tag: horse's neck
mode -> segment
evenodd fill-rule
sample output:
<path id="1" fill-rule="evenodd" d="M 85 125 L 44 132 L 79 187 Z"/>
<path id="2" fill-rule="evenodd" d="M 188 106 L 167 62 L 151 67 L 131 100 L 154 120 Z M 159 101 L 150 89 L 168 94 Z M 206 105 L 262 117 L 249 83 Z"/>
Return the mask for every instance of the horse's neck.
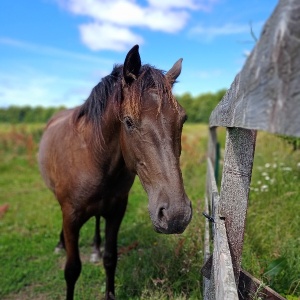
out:
<path id="1" fill-rule="evenodd" d="M 112 167 L 120 163 L 120 161 L 123 161 L 121 149 L 120 144 L 120 135 L 121 125 L 119 117 L 114 109 L 114 103 L 107 104 L 106 110 L 104 114 L 101 118 L 100 127 L 95 130 L 92 125 L 89 131 L 91 142 L 93 146 L 94 155 L 100 157 L 101 164 L 105 164 L 109 163 Z M 97 136 L 94 135 L 97 134 Z"/>

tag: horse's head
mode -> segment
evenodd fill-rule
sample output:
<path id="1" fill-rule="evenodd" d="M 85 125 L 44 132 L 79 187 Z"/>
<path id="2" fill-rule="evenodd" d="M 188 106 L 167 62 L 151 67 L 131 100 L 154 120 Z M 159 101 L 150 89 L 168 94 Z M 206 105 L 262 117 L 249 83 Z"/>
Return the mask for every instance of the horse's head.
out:
<path id="1" fill-rule="evenodd" d="M 122 151 L 127 167 L 138 175 L 142 184 L 148 195 L 150 216 L 156 231 L 163 233 L 182 233 L 191 220 L 192 214 L 191 203 L 185 192 L 180 167 L 181 141 L 182 127 L 186 117 L 185 111 L 174 98 L 171 91 L 172 86 L 181 71 L 181 59 L 164 75 L 161 71 L 147 65 L 142 67 L 137 45 L 128 52 L 123 68 L 123 98 L 121 112 L 122 127 L 121 132 L 121 143 Z"/>

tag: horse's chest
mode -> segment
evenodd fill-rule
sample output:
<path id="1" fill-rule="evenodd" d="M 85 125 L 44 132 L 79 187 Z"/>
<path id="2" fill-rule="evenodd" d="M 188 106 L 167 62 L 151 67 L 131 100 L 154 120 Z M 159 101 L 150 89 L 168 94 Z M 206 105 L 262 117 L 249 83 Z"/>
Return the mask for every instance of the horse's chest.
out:
<path id="1" fill-rule="evenodd" d="M 86 183 L 82 185 L 80 192 L 79 190 L 81 200 L 80 203 L 86 207 L 86 211 L 88 215 L 94 215 L 96 214 L 105 215 L 114 210 L 127 196 L 130 189 L 133 183 L 135 175 L 127 171 L 124 170 L 115 174 L 105 174 L 98 178 L 90 178 Z"/>

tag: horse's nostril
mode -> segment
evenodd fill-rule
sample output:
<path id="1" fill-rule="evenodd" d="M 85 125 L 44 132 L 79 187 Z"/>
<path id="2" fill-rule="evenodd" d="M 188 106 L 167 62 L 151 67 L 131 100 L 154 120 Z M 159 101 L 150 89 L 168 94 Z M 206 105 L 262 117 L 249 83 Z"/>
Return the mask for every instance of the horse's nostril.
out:
<path id="1" fill-rule="evenodd" d="M 163 208 L 160 208 L 158 214 L 158 218 L 161 220 L 165 218 L 165 208 L 161 207 Z"/>
<path id="2" fill-rule="evenodd" d="M 167 217 L 168 213 L 167 211 L 168 205 L 166 204 L 161 205 L 158 209 L 157 214 L 158 220 L 162 221 L 163 222 L 167 222 L 168 220 L 168 215 Z"/>

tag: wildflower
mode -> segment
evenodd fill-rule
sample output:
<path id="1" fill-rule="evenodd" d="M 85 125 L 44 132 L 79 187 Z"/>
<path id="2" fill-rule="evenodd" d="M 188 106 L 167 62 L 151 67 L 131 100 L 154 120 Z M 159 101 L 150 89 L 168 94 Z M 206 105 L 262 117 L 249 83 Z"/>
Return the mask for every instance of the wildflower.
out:
<path id="1" fill-rule="evenodd" d="M 268 190 L 268 186 L 266 185 L 262 185 L 261 188 L 262 193 L 263 192 L 267 192 Z"/>
<path id="2" fill-rule="evenodd" d="M 268 168 L 272 165 L 270 163 L 266 163 L 265 166 L 265 168 Z"/>
<path id="3" fill-rule="evenodd" d="M 263 176 L 265 177 L 269 175 L 268 174 L 267 172 L 263 172 L 262 175 Z"/>
<path id="4" fill-rule="evenodd" d="M 269 178 L 271 177 L 267 176 L 266 175 L 265 180 L 269 181 L 271 179 Z"/>
<path id="5" fill-rule="evenodd" d="M 300 162 L 298 162 L 297 165 L 298 168 L 300 168 Z"/>
<path id="6" fill-rule="evenodd" d="M 290 167 L 283 167 L 282 170 L 284 171 L 288 171 L 288 172 L 292 170 L 292 168 Z"/>
<path id="7" fill-rule="evenodd" d="M 260 180 L 256 183 L 259 185 L 263 184 L 262 183 Z"/>
<path id="8" fill-rule="evenodd" d="M 274 170 L 276 167 L 277 169 L 277 164 L 275 162 L 273 165 Z M 299 164 L 299 166 L 300 166 L 300 165 Z"/>

